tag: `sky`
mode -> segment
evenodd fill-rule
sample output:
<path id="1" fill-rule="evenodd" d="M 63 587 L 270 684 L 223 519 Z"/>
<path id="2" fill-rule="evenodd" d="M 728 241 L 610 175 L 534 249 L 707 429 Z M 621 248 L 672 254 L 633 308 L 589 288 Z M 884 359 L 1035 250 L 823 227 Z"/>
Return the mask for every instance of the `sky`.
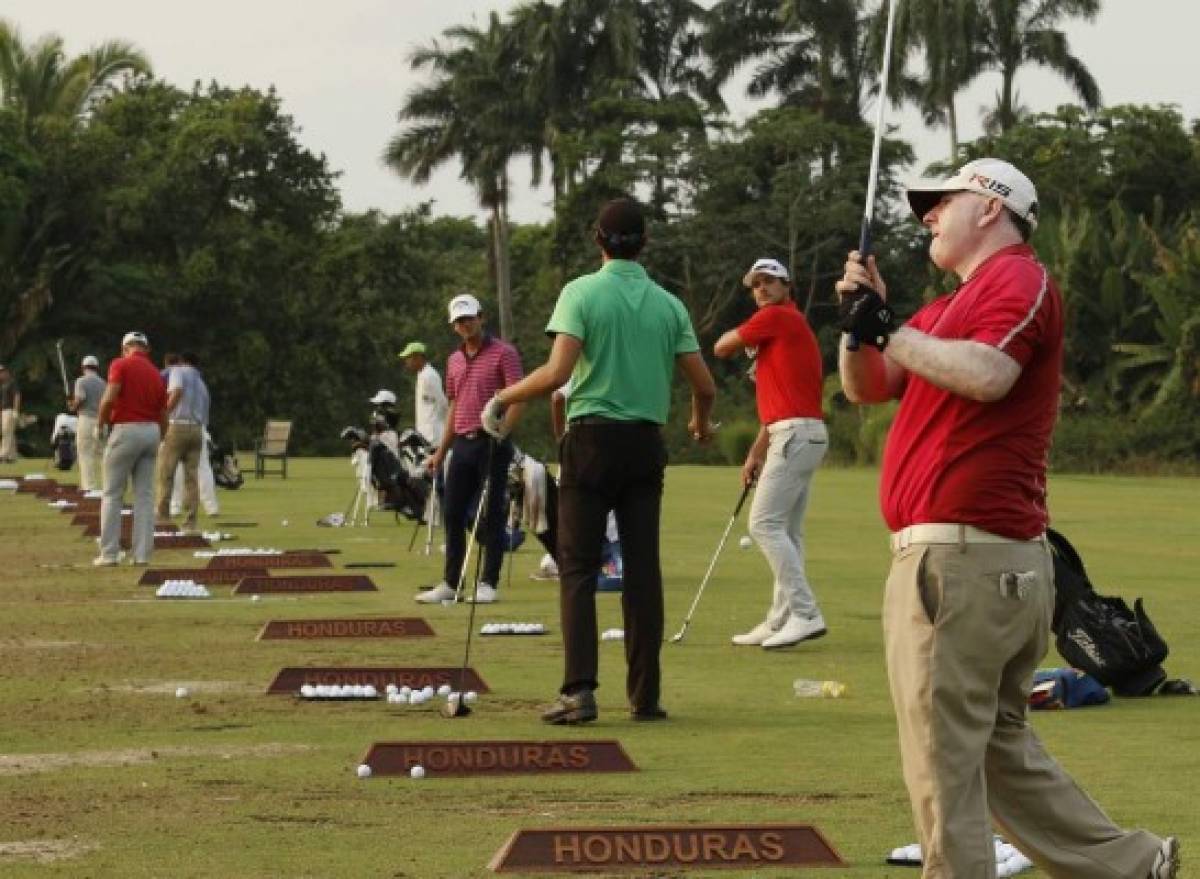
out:
<path id="1" fill-rule="evenodd" d="M 324 154 L 338 178 L 345 209 L 356 212 L 376 208 L 391 214 L 430 200 L 437 214 L 476 215 L 480 211 L 471 190 L 449 165 L 420 188 L 393 174 L 379 159 L 386 142 L 400 129 L 395 116 L 409 90 L 422 82 L 422 75 L 409 69 L 408 57 L 415 47 L 428 44 L 450 25 L 484 24 L 492 11 L 502 14 L 518 0 L 342 0 L 337 4 L 286 0 L 212 0 L 187 4 L 149 0 L 3 0 L 0 15 L 18 26 L 27 42 L 47 33 L 59 34 L 74 55 L 103 40 L 118 38 L 134 42 L 150 57 L 158 76 L 183 88 L 213 79 L 226 86 L 274 87 L 300 129 L 299 140 L 313 152 Z M 1200 117 L 1200 93 L 1192 76 L 1181 75 L 1195 51 L 1194 35 L 1200 32 L 1200 2 L 1193 0 L 1104 0 L 1102 13 L 1092 22 L 1069 22 L 1066 27 L 1073 51 L 1085 61 L 1100 85 L 1105 103 L 1175 103 L 1188 120 Z M 888 109 L 888 121 L 918 151 L 912 177 L 927 163 L 943 158 L 949 147 L 946 129 L 928 129 L 914 112 Z M 1056 78 L 1031 68 L 1017 76 L 1020 102 L 1036 111 L 1049 110 L 1073 97 Z M 549 193 L 528 188 L 528 164 L 514 163 L 513 219 L 527 223 L 550 218 Z M 999 76 L 987 75 L 959 98 L 960 139 L 969 140 L 981 134 L 981 110 L 998 90 Z M 746 100 L 732 84 L 724 92 L 734 120 L 744 119 L 760 105 Z"/>

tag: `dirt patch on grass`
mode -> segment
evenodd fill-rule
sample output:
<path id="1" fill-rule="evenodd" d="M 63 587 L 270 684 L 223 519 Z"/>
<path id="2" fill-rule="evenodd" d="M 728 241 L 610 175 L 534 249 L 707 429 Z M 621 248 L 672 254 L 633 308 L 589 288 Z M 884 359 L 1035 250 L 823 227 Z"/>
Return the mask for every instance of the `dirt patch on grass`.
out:
<path id="1" fill-rule="evenodd" d="M 79 857 L 99 848 L 96 844 L 79 840 L 28 840 L 24 841 L 0 842 L 0 864 L 10 860 L 31 860 L 40 864 L 48 864 L 58 861 Z"/>
<path id="2" fill-rule="evenodd" d="M 65 641 L 30 639 L 0 639 L 0 651 L 7 650 L 60 650 L 82 648 L 94 648 L 102 645 L 92 644 L 75 641 Z"/>
<path id="3" fill-rule="evenodd" d="M 0 755 L 0 776 L 25 775 L 79 767 L 127 766 L 150 763 L 159 759 L 199 757 L 213 757 L 222 759 L 273 757 L 295 754 L 313 750 L 313 746 L 298 744 L 267 743 L 259 745 L 207 746 L 175 746 L 171 747 L 81 751 L 77 752 L 10 755 Z"/>
<path id="4" fill-rule="evenodd" d="M 151 681 L 110 685 L 102 686 L 100 690 L 115 692 L 158 694 L 173 694 L 180 688 L 185 688 L 192 694 L 219 694 L 234 693 L 261 694 L 262 687 L 242 681 L 212 680 L 202 681 L 179 680 L 175 681 Z"/>

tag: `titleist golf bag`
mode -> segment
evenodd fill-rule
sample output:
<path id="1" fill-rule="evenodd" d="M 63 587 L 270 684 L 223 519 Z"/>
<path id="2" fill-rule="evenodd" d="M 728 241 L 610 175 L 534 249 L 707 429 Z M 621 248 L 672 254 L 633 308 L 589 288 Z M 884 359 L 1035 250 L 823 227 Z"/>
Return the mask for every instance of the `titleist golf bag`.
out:
<path id="1" fill-rule="evenodd" d="M 235 490 L 241 487 L 244 482 L 236 456 L 232 450 L 227 449 L 215 441 L 209 433 L 208 438 L 208 446 L 209 460 L 215 484 L 226 489 Z"/>
<path id="2" fill-rule="evenodd" d="M 72 469 L 77 458 L 76 439 L 77 417 L 61 414 L 56 419 L 55 428 L 51 439 L 52 461 L 55 468 L 62 471 L 68 471 Z"/>
<path id="3" fill-rule="evenodd" d="M 423 520 L 433 482 L 425 464 L 433 450 L 429 443 L 415 430 L 406 429 L 399 436 L 397 455 L 384 442 L 372 441 L 369 447 L 372 485 L 383 493 L 385 506 L 414 521 Z"/>
<path id="4" fill-rule="evenodd" d="M 1151 695 L 1166 680 L 1167 674 L 1161 665 L 1170 650 L 1144 611 L 1142 599 L 1137 598 L 1132 611 L 1120 597 L 1107 597 L 1097 594 L 1087 575 L 1078 553 L 1064 536 L 1053 530 L 1047 530 L 1053 557 L 1056 597 L 1052 626 L 1058 651 L 1071 666 L 1087 673 L 1123 697 Z"/>

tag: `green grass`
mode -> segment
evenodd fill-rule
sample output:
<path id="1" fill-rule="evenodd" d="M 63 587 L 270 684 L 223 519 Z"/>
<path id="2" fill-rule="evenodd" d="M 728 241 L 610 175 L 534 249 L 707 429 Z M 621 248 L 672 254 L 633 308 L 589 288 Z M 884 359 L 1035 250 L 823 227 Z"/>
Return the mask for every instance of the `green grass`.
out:
<path id="1" fill-rule="evenodd" d="M 316 528 L 316 518 L 345 506 L 352 488 L 350 467 L 340 460 L 293 460 L 291 478 L 254 481 L 220 496 L 224 519 L 260 522 L 241 531 L 239 545 L 341 548 L 334 561 L 397 561 L 396 569 L 369 570 L 379 593 L 157 603 L 132 568 L 91 569 L 95 547 L 62 515 L 27 495 L 0 494 L 0 871 L 18 877 L 462 877 L 492 875 L 483 866 L 514 829 L 539 826 L 682 822 L 810 822 L 820 827 L 850 865 L 846 870 L 761 872 L 770 876 L 910 877 L 915 871 L 884 866 L 886 852 L 914 839 L 900 774 L 878 630 L 882 582 L 888 560 L 873 471 L 827 469 L 818 474 L 809 519 L 809 567 L 831 634 L 816 643 L 780 653 L 732 648 L 727 637 L 756 623 L 768 603 L 769 575 L 759 553 L 736 548 L 737 528 L 682 645 L 664 645 L 664 703 L 673 715 L 668 724 L 638 725 L 626 719 L 621 644 L 601 642 L 600 722 L 584 729 L 551 730 L 538 723 L 535 709 L 554 694 L 561 670 L 556 588 L 527 578 L 541 554 L 536 544 L 523 547 L 501 604 L 480 608 L 477 621 L 541 621 L 552 629 L 548 638 L 477 638 L 471 660 L 493 689 L 470 718 L 449 722 L 430 710 L 371 704 L 304 704 L 262 693 L 281 666 L 314 664 L 454 665 L 461 659 L 466 609 L 415 606 L 412 593 L 437 579 L 440 559 L 406 551 L 412 527 L 380 516 L 371 528 Z M 1145 599 L 1172 648 L 1167 667 L 1175 676 L 1198 673 L 1193 604 L 1200 554 L 1197 480 L 1059 476 L 1050 481 L 1056 524 L 1075 541 L 1101 591 Z M 1200 818 L 1188 792 L 1200 768 L 1200 700 L 1148 699 L 1032 718 L 1050 748 L 1120 824 L 1180 835 L 1187 854 L 1200 844 Z M 618 738 L 642 771 L 632 774 L 484 779 L 356 779 L 354 769 L 372 741 L 405 739 Z M 682 621 L 739 491 L 734 468 L 671 468 L 662 533 L 669 636 Z M 255 642 L 255 634 L 267 619 L 373 613 L 425 616 L 438 637 L 408 641 Z M 44 865 L 5 853 L 4 843 L 72 842 L 79 853 Z M 842 700 L 795 699 L 790 682 L 800 676 L 845 680 L 850 690 Z M 34 772 L 14 769 L 12 757 L 61 754 L 71 760 Z M 621 626 L 618 597 L 600 595 L 600 627 Z M 159 552 L 155 564 L 187 565 L 189 552 Z M 191 699 L 173 698 L 176 682 L 197 682 Z"/>

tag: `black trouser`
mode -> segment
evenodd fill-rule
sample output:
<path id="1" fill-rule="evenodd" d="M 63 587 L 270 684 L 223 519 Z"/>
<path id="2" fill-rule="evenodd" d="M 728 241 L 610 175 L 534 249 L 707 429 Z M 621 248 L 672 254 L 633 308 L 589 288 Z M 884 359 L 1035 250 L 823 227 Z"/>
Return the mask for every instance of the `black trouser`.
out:
<path id="1" fill-rule="evenodd" d="M 634 711 L 658 707 L 660 692 L 660 651 L 663 635 L 663 597 L 659 547 L 659 526 L 666 452 L 658 426 L 647 422 L 610 422 L 587 418 L 572 423 L 564 438 L 561 453 L 562 471 L 559 489 L 558 530 L 561 614 L 565 654 L 564 694 L 598 687 L 598 653 L 595 596 L 608 511 L 615 511 L 624 559 L 623 609 L 627 666 L 627 696 Z"/>
<path id="2" fill-rule="evenodd" d="M 446 546 L 444 581 L 452 587 L 457 587 L 466 550 L 466 522 L 477 514 L 472 502 L 478 503 L 477 497 L 487 475 L 489 450 L 493 439 L 481 430 L 472 434 L 455 436 L 445 478 L 444 515 Z M 476 541 L 485 548 L 484 563 L 481 581 L 497 588 L 503 561 L 507 472 L 513 456 L 513 445 L 507 439 L 496 444 L 492 459 L 490 488 L 483 520 Z"/>

